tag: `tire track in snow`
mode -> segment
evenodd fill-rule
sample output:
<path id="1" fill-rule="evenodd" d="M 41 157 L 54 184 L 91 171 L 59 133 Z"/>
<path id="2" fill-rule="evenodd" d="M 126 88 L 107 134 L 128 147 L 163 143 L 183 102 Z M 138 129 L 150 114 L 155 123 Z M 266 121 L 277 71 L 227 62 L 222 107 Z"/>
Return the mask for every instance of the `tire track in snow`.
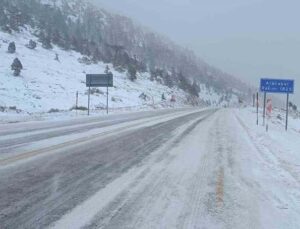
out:
<path id="1" fill-rule="evenodd" d="M 129 228 L 141 228 L 140 225 L 143 225 L 147 219 L 143 218 L 148 215 L 151 208 L 156 201 L 157 197 L 163 195 L 162 199 L 167 199 L 169 192 L 168 190 L 172 190 L 176 189 L 176 184 L 173 184 L 166 171 L 169 165 L 177 155 L 168 154 L 169 151 L 187 135 L 205 118 L 201 118 L 192 122 L 184 131 L 180 131 L 179 135 L 176 137 L 155 156 L 154 163 L 160 161 L 160 165 L 153 169 L 152 166 L 146 168 L 143 173 L 143 177 L 139 177 L 137 181 L 135 181 L 134 185 L 130 185 L 130 190 L 124 190 L 117 200 L 115 201 L 109 206 L 101 211 L 95 218 L 93 222 L 85 228 L 112 228 L 116 227 Z M 165 187 L 166 193 L 162 193 L 162 187 Z M 167 200 L 165 203 L 167 208 L 169 204 Z M 132 218 L 133 214 L 136 218 Z M 166 188 L 171 186 L 173 188 Z M 180 177 L 178 181 L 180 183 Z M 144 206 L 150 206 L 147 208 Z"/>
<path id="2" fill-rule="evenodd" d="M 259 223 L 257 221 L 256 209 L 255 200 L 252 195 L 247 196 L 248 188 L 246 185 L 241 185 L 242 182 L 239 173 L 239 149 L 236 145 L 239 139 L 235 137 L 236 131 L 232 123 L 232 114 L 226 110 L 219 111 L 212 127 L 209 131 L 208 136 L 209 140 L 204 148 L 201 167 L 194 180 L 194 184 L 191 189 L 191 194 L 186 202 L 193 204 L 188 204 L 182 214 L 182 220 L 185 221 L 179 224 L 178 228 L 236 228 L 258 228 Z"/>
<path id="3" fill-rule="evenodd" d="M 209 225 L 215 228 L 220 228 L 220 223 L 215 219 L 215 215 L 218 210 L 217 207 L 217 198 L 216 194 L 217 182 L 217 175 L 219 164 L 216 164 L 217 158 L 220 157 L 218 152 L 221 149 L 218 142 L 220 133 L 218 126 L 219 122 L 219 112 L 213 118 L 211 122 L 212 123 L 208 128 L 204 128 L 209 131 L 205 136 L 203 148 L 198 150 L 202 151 L 201 163 L 198 171 L 191 182 L 192 185 L 187 200 L 185 201 L 187 204 L 181 214 L 182 214 L 181 220 L 178 224 L 178 228 L 186 229 L 187 228 L 196 228 L 201 226 L 206 227 Z"/>
<path id="4" fill-rule="evenodd" d="M 0 178 L 0 193 L 2 193 L 0 201 L 0 219 L 3 225 L 9 228 L 29 227 L 43 228 L 59 218 L 64 213 L 89 197 L 102 188 L 108 183 L 139 163 L 152 152 L 169 139 L 168 134 L 172 134 L 176 129 L 190 120 L 198 117 L 202 115 L 208 115 L 211 111 L 199 112 L 180 117 L 161 123 L 136 130 L 129 130 L 126 135 L 122 133 L 91 145 L 86 146 L 59 154 L 51 155 L 51 157 L 40 158 L 22 165 L 17 168 L 4 170 Z M 7 190 L 18 190 L 18 194 Z M 56 175 L 59 175 L 56 180 Z"/>
<path id="5" fill-rule="evenodd" d="M 108 137 L 117 132 L 121 133 L 128 130 L 133 129 L 142 128 L 151 123 L 160 122 L 166 121 L 194 113 L 186 113 L 178 112 L 180 113 L 175 113 L 171 115 L 161 115 L 157 117 L 147 118 L 143 119 L 139 119 L 136 121 L 131 121 L 127 123 L 114 124 L 110 127 L 97 129 L 97 126 L 93 127 L 97 130 L 95 133 L 88 132 L 83 135 L 81 134 L 74 135 L 69 139 L 62 138 L 52 143 L 50 142 L 51 136 L 47 140 L 49 146 L 44 146 L 40 147 L 40 146 L 33 150 L 26 150 L 26 148 L 20 148 L 20 153 L 16 153 L 11 156 L 5 157 L 2 159 L 0 159 L 0 169 L 4 166 L 8 166 L 17 162 L 47 153 L 54 152 L 70 147 L 74 147 L 80 145 L 90 143 L 94 141 L 104 137 Z M 35 147 L 31 146 L 30 148 Z"/>

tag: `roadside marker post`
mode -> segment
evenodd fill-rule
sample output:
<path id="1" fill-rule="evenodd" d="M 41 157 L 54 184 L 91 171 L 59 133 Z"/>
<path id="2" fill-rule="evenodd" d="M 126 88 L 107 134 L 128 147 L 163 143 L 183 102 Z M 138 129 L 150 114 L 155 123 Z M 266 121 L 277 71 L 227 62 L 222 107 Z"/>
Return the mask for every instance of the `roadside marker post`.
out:
<path id="1" fill-rule="evenodd" d="M 76 106 L 75 104 L 76 108 L 75 106 L 76 112 L 76 116 L 78 112 L 78 90 L 76 93 Z"/>
<path id="2" fill-rule="evenodd" d="M 260 91 L 265 93 L 264 101 L 266 98 L 266 94 L 269 93 L 276 93 L 287 94 L 286 109 L 286 121 L 285 128 L 286 132 L 288 129 L 288 125 L 289 105 L 289 95 L 294 93 L 294 80 L 278 79 L 274 79 L 262 78 L 260 81 Z M 263 115 L 265 119 L 265 102 L 264 104 L 264 113 Z"/>
<path id="3" fill-rule="evenodd" d="M 272 109 L 272 100 L 270 99 L 267 100 L 266 110 L 267 122 L 266 129 L 267 133 L 269 129 L 269 120 L 271 119 Z"/>
<path id="4" fill-rule="evenodd" d="M 77 90 L 76 95 L 76 111 L 78 108 L 78 96 L 79 94 Z"/>

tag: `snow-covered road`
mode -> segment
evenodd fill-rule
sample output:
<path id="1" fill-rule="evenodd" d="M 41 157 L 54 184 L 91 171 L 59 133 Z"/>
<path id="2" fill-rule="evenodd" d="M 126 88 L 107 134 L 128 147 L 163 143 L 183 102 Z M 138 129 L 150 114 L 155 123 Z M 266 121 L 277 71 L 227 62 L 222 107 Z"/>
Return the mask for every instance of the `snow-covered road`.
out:
<path id="1" fill-rule="evenodd" d="M 87 128 L 94 124 L 88 122 L 78 123 L 79 127 L 85 128 L 81 134 L 62 132 L 76 127 L 72 125 L 58 126 L 48 131 L 58 133 L 47 141 L 42 137 L 31 141 L 30 146 L 34 148 L 35 154 L 27 154 L 21 151 L 22 147 L 27 150 L 28 145 L 21 144 L 10 151 L 9 156 L 0 155 L 0 228 L 95 228 L 266 228 L 300 228 L 300 193 L 299 156 L 292 157 L 294 148 L 285 149 L 286 144 L 275 143 L 272 149 L 272 137 L 254 128 L 251 119 L 255 120 L 255 115 L 250 112 L 231 109 L 221 110 L 179 110 L 175 112 L 159 113 L 137 119 L 125 117 L 128 121 L 101 126 L 95 119 L 95 128 Z M 31 139 L 38 135 L 46 136 L 48 130 L 37 127 L 25 136 Z M 23 138 L 25 133 L 20 128 L 16 133 L 11 132 L 9 140 L 16 143 Z M 300 144 L 300 135 L 296 132 L 286 136 L 293 137 Z M 2 145 L 7 136 L 2 135 Z"/>

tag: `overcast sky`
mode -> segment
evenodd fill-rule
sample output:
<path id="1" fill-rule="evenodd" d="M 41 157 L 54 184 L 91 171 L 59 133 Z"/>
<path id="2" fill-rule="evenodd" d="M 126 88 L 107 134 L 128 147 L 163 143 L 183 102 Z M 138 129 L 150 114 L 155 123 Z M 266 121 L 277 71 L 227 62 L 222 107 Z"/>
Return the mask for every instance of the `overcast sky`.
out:
<path id="1" fill-rule="evenodd" d="M 207 62 L 252 84 L 257 86 L 260 77 L 277 77 L 294 78 L 299 85 L 297 95 L 291 99 L 300 106 L 300 82 L 300 59 L 300 0 L 94 0 L 101 6 L 109 10 L 129 16 L 140 24 L 160 33 L 166 35 L 177 43 L 194 50 L 196 54 Z"/>

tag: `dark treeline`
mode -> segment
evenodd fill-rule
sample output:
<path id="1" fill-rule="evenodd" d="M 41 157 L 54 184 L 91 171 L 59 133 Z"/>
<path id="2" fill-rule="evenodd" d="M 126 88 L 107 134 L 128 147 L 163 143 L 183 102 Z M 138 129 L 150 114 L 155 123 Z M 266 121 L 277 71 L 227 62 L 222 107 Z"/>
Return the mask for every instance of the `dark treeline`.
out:
<path id="1" fill-rule="evenodd" d="M 196 57 L 193 52 L 182 48 L 165 38 L 134 24 L 129 18 L 118 15 L 111 14 L 103 10 L 97 8 L 85 1 L 77 0 L 1 0 L 0 9 L 0 26 L 3 31 L 8 32 L 19 31 L 21 27 L 30 26 L 44 48 L 51 49 L 53 44 L 57 45 L 66 50 L 75 50 L 87 56 L 93 61 L 102 61 L 106 63 L 112 63 L 115 69 L 120 71 L 141 72 L 149 72 L 152 80 L 160 81 L 170 87 L 172 87 L 176 85 L 193 95 L 198 95 L 200 89 L 198 84 L 203 83 L 210 87 L 214 88 L 218 91 L 230 91 L 228 80 L 234 88 L 242 90 L 243 84 L 234 78 L 208 65 Z M 134 76 L 130 78 L 134 81 Z"/>

